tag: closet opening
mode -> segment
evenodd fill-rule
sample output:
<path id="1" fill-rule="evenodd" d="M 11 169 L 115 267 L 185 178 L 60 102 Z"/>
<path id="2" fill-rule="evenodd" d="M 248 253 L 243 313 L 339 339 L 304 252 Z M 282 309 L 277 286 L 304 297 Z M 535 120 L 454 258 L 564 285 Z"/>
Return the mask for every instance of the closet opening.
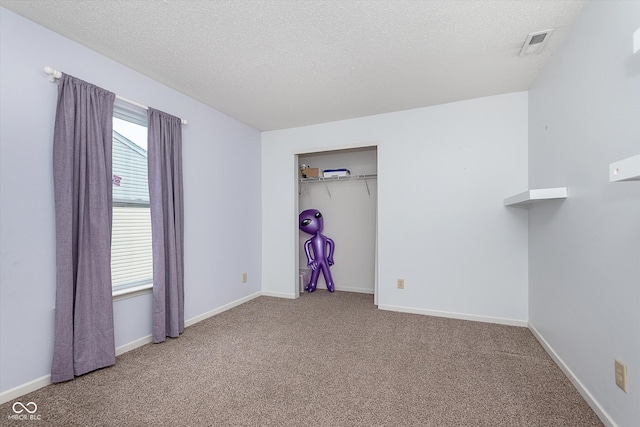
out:
<path id="1" fill-rule="evenodd" d="M 324 225 L 322 234 L 330 238 L 335 242 L 334 263 L 330 268 L 336 291 L 365 293 L 374 295 L 374 304 L 377 304 L 377 191 L 378 187 L 377 164 L 377 144 L 353 148 L 302 153 L 295 155 L 297 181 L 296 220 L 301 212 L 308 209 L 318 209 L 322 214 Z M 305 251 L 305 242 L 313 236 L 300 230 L 296 221 L 297 244 L 296 263 L 300 273 L 296 291 L 296 297 L 307 292 L 304 288 L 307 284 L 311 273 Z M 319 274 L 316 292 L 327 292 L 326 282 L 323 275 Z"/>

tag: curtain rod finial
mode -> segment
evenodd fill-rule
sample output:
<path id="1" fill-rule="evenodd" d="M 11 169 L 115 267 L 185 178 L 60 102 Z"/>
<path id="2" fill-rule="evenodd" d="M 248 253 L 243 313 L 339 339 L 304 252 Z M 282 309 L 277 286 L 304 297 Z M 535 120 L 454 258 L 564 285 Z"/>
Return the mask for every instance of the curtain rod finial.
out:
<path id="1" fill-rule="evenodd" d="M 44 72 L 49 75 L 50 75 L 49 80 L 54 83 L 55 79 L 60 78 L 62 77 L 62 73 L 60 71 L 56 70 L 49 66 L 45 66 L 44 68 Z"/>

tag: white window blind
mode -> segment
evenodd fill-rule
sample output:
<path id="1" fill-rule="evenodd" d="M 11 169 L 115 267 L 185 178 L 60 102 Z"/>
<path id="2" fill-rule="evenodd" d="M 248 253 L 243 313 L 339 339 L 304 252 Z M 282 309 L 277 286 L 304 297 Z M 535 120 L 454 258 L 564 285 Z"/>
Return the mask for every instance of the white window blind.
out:
<path id="1" fill-rule="evenodd" d="M 147 156 L 146 111 L 117 101 L 114 107 L 113 160 L 113 214 L 112 237 L 112 285 L 114 291 L 145 284 L 152 283 L 152 254 L 151 227 L 147 171 Z"/>
<path id="2" fill-rule="evenodd" d="M 150 209 L 143 206 L 113 206 L 112 257 L 111 265 L 113 286 L 119 288 L 144 284 L 152 282 L 152 255 Z"/>

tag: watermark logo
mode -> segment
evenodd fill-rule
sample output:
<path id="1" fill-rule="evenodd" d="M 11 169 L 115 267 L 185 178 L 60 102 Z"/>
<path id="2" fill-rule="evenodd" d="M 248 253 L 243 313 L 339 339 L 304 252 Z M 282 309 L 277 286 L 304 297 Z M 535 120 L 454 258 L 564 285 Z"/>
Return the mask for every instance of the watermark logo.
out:
<path id="1" fill-rule="evenodd" d="M 29 414 L 33 414 L 38 411 L 37 410 L 37 404 L 34 402 L 30 402 L 25 405 L 23 403 L 19 402 L 15 402 L 12 407 L 14 413 L 19 414 L 23 412 L 24 411 L 28 412 Z"/>
<path id="2" fill-rule="evenodd" d="M 21 402 L 15 402 L 12 406 L 13 414 L 8 416 L 8 420 L 41 420 L 41 415 L 36 413 L 38 409 L 36 402 L 28 402 L 26 405 Z"/>

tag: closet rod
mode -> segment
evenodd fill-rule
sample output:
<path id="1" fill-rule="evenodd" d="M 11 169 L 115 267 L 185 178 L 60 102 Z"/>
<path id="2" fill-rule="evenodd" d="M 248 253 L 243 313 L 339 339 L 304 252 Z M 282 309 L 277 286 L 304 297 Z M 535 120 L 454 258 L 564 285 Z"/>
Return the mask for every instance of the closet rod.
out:
<path id="1" fill-rule="evenodd" d="M 62 77 L 62 72 L 53 68 L 49 66 L 44 66 L 44 72 L 50 76 L 49 79 L 51 82 L 55 82 L 55 80 Z M 116 99 L 130 104 L 143 109 L 148 110 L 149 107 L 139 103 L 130 100 L 116 94 Z M 182 125 L 187 125 L 188 123 L 186 119 L 181 119 Z"/>

